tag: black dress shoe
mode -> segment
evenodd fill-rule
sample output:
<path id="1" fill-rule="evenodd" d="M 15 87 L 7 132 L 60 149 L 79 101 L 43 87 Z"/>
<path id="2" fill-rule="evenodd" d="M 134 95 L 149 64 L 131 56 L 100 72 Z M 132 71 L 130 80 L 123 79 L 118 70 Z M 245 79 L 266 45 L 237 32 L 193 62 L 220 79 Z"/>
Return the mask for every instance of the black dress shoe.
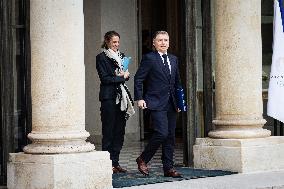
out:
<path id="1" fill-rule="evenodd" d="M 122 167 L 118 165 L 119 166 L 116 166 L 112 167 L 113 173 L 126 173 L 127 171 L 127 170 L 122 168 Z"/>
<path id="2" fill-rule="evenodd" d="M 170 177 L 177 178 L 182 177 L 180 173 L 179 173 L 175 170 L 174 169 L 170 169 L 170 170 L 164 172 L 164 176 L 166 177 Z"/>
<path id="3" fill-rule="evenodd" d="M 149 171 L 147 165 L 146 164 L 140 156 L 136 159 L 136 161 L 138 166 L 138 170 L 141 171 L 139 172 L 146 176 L 150 175 L 149 174 Z"/>

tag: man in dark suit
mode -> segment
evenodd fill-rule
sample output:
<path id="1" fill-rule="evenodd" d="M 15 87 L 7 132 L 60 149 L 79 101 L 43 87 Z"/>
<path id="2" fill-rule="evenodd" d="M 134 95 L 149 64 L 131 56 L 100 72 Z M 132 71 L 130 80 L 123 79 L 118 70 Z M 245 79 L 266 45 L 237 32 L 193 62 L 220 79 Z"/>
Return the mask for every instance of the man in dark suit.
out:
<path id="1" fill-rule="evenodd" d="M 152 158 L 160 146 L 162 145 L 162 159 L 164 174 L 164 176 L 171 177 L 178 177 L 182 176 L 173 168 L 174 163 L 173 158 L 175 139 L 176 115 L 179 110 L 176 105 L 175 91 L 180 85 L 180 80 L 178 68 L 178 62 L 177 57 L 166 52 L 169 46 L 169 36 L 167 32 L 163 31 L 157 31 L 153 38 L 153 45 L 156 50 L 143 56 L 141 63 L 134 77 L 134 98 L 138 103 L 138 107 L 142 109 L 148 108 L 151 117 L 154 131 L 152 137 L 142 153 L 136 160 L 138 166 L 138 170 L 144 175 L 149 175 L 147 164 Z"/>

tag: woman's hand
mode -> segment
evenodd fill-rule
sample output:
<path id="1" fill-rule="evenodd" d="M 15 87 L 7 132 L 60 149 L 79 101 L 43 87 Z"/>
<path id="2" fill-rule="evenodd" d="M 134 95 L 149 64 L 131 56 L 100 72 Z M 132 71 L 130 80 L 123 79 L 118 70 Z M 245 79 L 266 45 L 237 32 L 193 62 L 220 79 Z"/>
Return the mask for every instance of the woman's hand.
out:
<path id="1" fill-rule="evenodd" d="M 120 72 L 116 72 L 116 75 L 120 77 L 124 76 L 124 73 L 126 72 L 122 71 L 118 71 Z"/>
<path id="2" fill-rule="evenodd" d="M 124 79 L 130 78 L 129 77 L 130 73 L 127 71 L 120 71 L 117 75 L 117 76 L 122 77 L 123 75 Z"/>
<path id="3" fill-rule="evenodd" d="M 127 71 L 124 72 L 124 77 L 125 79 L 129 78 L 130 73 Z"/>

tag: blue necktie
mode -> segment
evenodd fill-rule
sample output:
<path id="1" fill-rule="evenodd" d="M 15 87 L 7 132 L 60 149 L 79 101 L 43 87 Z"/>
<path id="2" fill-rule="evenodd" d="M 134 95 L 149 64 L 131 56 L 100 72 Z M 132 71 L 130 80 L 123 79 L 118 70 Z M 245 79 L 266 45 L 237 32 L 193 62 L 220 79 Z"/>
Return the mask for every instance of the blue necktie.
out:
<path id="1" fill-rule="evenodd" d="M 169 75 L 171 74 L 168 62 L 167 61 L 167 54 L 163 54 L 162 56 L 164 61 L 164 65 Z"/>

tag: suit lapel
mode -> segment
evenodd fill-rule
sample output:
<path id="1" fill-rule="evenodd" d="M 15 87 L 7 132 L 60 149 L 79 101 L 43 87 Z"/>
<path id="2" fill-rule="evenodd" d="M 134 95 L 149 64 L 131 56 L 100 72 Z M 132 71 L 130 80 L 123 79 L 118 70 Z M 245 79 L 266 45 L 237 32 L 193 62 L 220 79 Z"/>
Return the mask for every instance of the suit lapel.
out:
<path id="1" fill-rule="evenodd" d="M 171 79 L 174 78 L 176 77 L 173 77 L 175 73 L 176 65 L 175 60 L 171 54 L 168 54 L 169 60 L 170 60 L 171 68 Z"/>

